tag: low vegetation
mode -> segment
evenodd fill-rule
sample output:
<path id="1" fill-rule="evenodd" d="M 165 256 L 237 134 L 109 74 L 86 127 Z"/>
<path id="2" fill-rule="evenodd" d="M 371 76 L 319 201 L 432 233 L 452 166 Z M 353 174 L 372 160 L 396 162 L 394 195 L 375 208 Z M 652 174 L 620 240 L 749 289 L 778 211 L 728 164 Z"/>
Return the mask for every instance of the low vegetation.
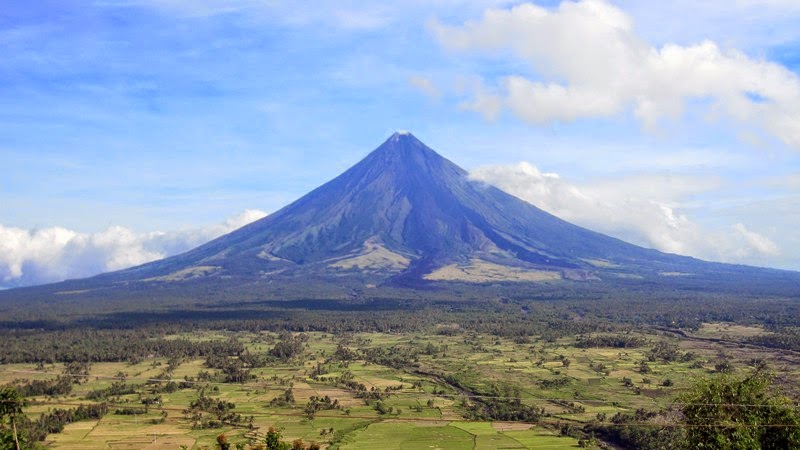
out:
<path id="1" fill-rule="evenodd" d="M 5 448 L 326 449 L 638 448 L 796 448 L 800 318 L 797 273 L 704 262 L 641 248 L 571 225 L 499 190 L 464 182 L 463 171 L 406 133 L 395 134 L 360 164 L 267 219 L 178 256 L 87 279 L 0 292 L 0 444 Z"/>
<path id="2" fill-rule="evenodd" d="M 575 304 L 521 303 L 502 300 L 487 304 L 419 313 L 405 309 L 393 316 L 376 311 L 348 313 L 350 331 L 338 323 L 315 328 L 290 315 L 259 322 L 217 320 L 140 326 L 121 330 L 83 324 L 54 329 L 3 329 L 0 333 L 12 338 L 0 350 L 0 382 L 4 403 L 1 448 L 15 448 L 14 429 L 21 448 L 127 447 L 215 449 L 312 448 L 347 449 L 386 448 L 568 448 L 697 448 L 696 444 L 714 442 L 710 448 L 791 448 L 800 445 L 800 422 L 796 414 L 799 356 L 772 341 L 793 333 L 793 325 L 700 322 L 690 326 L 666 325 L 667 309 L 638 325 L 621 317 L 603 319 L 590 304 L 579 311 Z M 330 311 L 316 313 L 317 318 L 335 321 L 342 316 Z M 741 328 L 751 330 L 740 337 L 730 332 Z M 401 321 L 413 316 L 426 318 L 415 323 Z"/>

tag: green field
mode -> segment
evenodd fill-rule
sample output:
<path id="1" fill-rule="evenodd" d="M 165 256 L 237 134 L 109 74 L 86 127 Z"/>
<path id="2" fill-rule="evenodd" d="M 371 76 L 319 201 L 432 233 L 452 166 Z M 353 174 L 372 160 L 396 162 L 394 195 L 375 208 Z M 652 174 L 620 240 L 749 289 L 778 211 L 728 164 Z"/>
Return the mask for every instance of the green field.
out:
<path id="1" fill-rule="evenodd" d="M 88 376 L 77 376 L 69 394 L 29 396 L 25 413 L 33 420 L 58 408 L 74 408 L 81 404 L 106 403 L 110 411 L 100 419 L 69 423 L 61 432 L 48 434 L 44 444 L 51 448 L 80 449 L 208 449 L 217 448 L 216 437 L 223 432 L 232 443 L 259 443 L 270 426 L 279 429 L 287 443 L 297 439 L 339 449 L 559 449 L 578 448 L 578 434 L 565 431 L 609 419 L 616 413 L 664 409 L 696 380 L 712 373 L 721 357 L 738 373 L 749 373 L 754 360 L 783 361 L 775 368 L 787 384 L 796 384 L 798 362 L 795 354 L 743 345 L 719 338 L 732 327 L 715 324 L 700 328 L 698 339 L 652 330 L 631 331 L 621 335 L 639 344 L 630 348 L 578 345 L 584 337 L 516 340 L 472 332 L 437 334 L 413 333 L 360 333 L 343 335 L 315 332 L 298 335 L 296 353 L 284 358 L 266 357 L 258 367 L 244 367 L 248 378 L 235 383 L 225 379 L 227 371 L 208 366 L 217 364 L 204 359 L 151 357 L 132 362 L 96 362 L 88 365 Z M 238 341 L 249 355 L 269 355 L 282 339 L 269 332 L 212 332 L 171 335 L 169 340 L 212 341 Z M 41 364 L 0 364 L 0 384 L 26 385 L 36 380 L 55 380 L 67 370 L 63 363 Z M 240 418 L 202 424 L 188 409 L 202 396 L 234 405 L 230 411 Z M 493 403 L 537 412 L 534 420 L 484 415 Z M 327 404 L 308 413 L 314 399 L 328 398 Z M 223 356 L 222 364 L 246 360 L 246 356 Z M 665 360 L 653 355 L 657 347 L 668 354 Z M 142 400 L 153 396 L 159 400 L 145 407 Z M 206 419 L 216 418 L 210 411 L 198 411 Z M 134 410 L 135 414 L 118 414 L 126 408 Z"/>

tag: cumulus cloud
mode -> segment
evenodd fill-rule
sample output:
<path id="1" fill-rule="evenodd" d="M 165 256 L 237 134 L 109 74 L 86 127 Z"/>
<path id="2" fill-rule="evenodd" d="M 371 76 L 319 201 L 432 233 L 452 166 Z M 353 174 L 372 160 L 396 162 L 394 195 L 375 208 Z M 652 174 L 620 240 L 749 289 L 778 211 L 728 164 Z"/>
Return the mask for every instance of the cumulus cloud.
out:
<path id="1" fill-rule="evenodd" d="M 701 226 L 684 211 L 683 205 L 695 195 L 716 189 L 721 182 L 698 177 L 664 175 L 634 176 L 580 185 L 563 180 L 558 174 L 542 172 L 534 165 L 524 162 L 513 165 L 481 167 L 469 173 L 472 179 L 492 184 L 559 217 L 582 226 L 614 236 L 633 243 L 667 252 L 688 255 L 710 260 L 764 265 L 765 258 L 780 255 L 779 247 L 768 238 L 738 223 L 719 229 L 711 229 Z"/>
<path id="2" fill-rule="evenodd" d="M 60 227 L 53 227 L 35 230 L 28 230 L 0 225 L 0 287 L 13 287 L 39 284 L 89 276 L 104 272 L 123 269 L 183 252 L 265 216 L 265 212 L 257 210 L 247 210 L 221 223 L 203 228 L 194 228 L 165 232 L 153 232 L 139 233 L 121 226 L 112 226 L 97 233 L 82 233 Z"/>
<path id="3" fill-rule="evenodd" d="M 460 26 L 450 26 L 434 21 L 429 28 L 444 46 L 455 51 L 476 51 L 510 56 L 527 64 L 535 75 L 507 74 L 490 83 L 490 87 L 475 88 L 475 100 L 466 104 L 490 118 L 496 115 L 498 104 L 523 120 L 536 124 L 585 118 L 610 117 L 631 111 L 646 128 L 656 128 L 663 119 L 679 119 L 689 105 L 702 108 L 709 119 L 725 119 L 772 135 L 793 148 L 800 149 L 800 77 L 780 64 L 750 57 L 734 49 L 723 49 L 709 40 L 686 46 L 668 43 L 660 47 L 652 46 L 635 33 L 633 21 L 624 11 L 602 0 L 585 0 L 578 2 L 564 1 L 554 10 L 531 4 L 522 4 L 509 9 L 488 9 L 480 20 L 467 22 Z M 495 92 L 487 101 L 487 92 Z"/>

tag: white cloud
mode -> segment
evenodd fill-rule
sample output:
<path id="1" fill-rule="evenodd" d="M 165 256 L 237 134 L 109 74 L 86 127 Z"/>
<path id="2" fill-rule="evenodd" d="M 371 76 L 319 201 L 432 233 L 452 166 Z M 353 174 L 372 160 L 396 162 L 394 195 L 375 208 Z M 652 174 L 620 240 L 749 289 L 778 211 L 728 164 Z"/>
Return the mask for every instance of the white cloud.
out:
<path id="1" fill-rule="evenodd" d="M 417 75 L 413 75 L 408 78 L 408 82 L 411 86 L 415 88 L 433 100 L 438 100 L 441 96 L 441 91 L 433 84 L 431 80 L 425 77 Z"/>
<path id="2" fill-rule="evenodd" d="M 722 229 L 711 229 L 701 226 L 688 215 L 683 206 L 696 195 L 716 189 L 721 183 L 717 180 L 697 177 L 665 175 L 634 176 L 579 185 L 565 181 L 558 174 L 542 172 L 532 164 L 523 162 L 514 165 L 480 167 L 470 173 L 471 178 L 494 185 L 567 221 L 620 238 L 626 241 L 667 252 L 688 255 L 710 260 L 761 265 L 768 264 L 768 258 L 780 255 L 779 247 L 768 238 L 738 223 Z"/>
<path id="3" fill-rule="evenodd" d="M 39 284 L 89 276 L 108 271 L 118 270 L 173 255 L 183 252 L 265 216 L 263 211 L 247 210 L 223 223 L 203 228 L 195 228 L 166 232 L 155 232 L 139 233 L 120 226 L 112 226 L 97 233 L 82 233 L 60 227 L 53 227 L 36 230 L 28 230 L 0 225 L 0 286 L 9 287 Z"/>
<path id="4" fill-rule="evenodd" d="M 498 117 L 503 107 L 503 101 L 501 97 L 491 90 L 486 88 L 481 80 L 473 80 L 472 84 L 473 95 L 472 99 L 459 103 L 458 107 L 462 110 L 478 112 L 482 114 L 486 120 L 492 121 Z"/>
<path id="5" fill-rule="evenodd" d="M 559 121 L 571 121 L 582 118 L 611 117 L 630 111 L 648 128 L 656 128 L 663 119 L 679 119 L 689 106 L 703 108 L 708 120 L 729 120 L 767 133 L 796 149 L 800 149 L 800 77 L 780 64 L 750 57 L 734 49 L 726 50 L 709 40 L 686 46 L 668 43 L 660 47 L 652 46 L 635 33 L 632 19 L 622 10 L 602 0 L 585 0 L 578 2 L 562 2 L 555 11 L 531 4 L 522 4 L 509 9 L 488 9 L 480 20 L 467 22 L 460 26 L 449 26 L 433 21 L 429 27 L 444 46 L 455 51 L 476 51 L 502 55 L 510 53 L 513 58 L 526 62 L 534 74 L 505 74 L 496 80 L 501 105 L 523 120 L 537 124 Z M 485 87 L 474 88 L 476 101 L 467 104 L 490 117 L 497 114 L 496 102 L 485 103 Z"/>
<path id="6" fill-rule="evenodd" d="M 749 250 L 752 249 L 761 254 L 776 256 L 780 254 L 780 252 L 776 244 L 764 236 L 749 230 L 742 223 L 737 223 L 732 226 L 733 230 L 741 235 L 741 236 L 748 245 L 739 249 L 740 253 L 739 255 L 743 257 L 749 256 Z"/>

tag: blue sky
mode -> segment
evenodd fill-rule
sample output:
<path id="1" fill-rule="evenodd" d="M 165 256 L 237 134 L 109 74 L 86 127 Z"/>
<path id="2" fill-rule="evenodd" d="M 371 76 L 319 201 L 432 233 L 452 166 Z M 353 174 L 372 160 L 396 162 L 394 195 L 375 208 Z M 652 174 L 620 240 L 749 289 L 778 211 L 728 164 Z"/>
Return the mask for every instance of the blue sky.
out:
<path id="1" fill-rule="evenodd" d="M 773 0 L 519 2 L 409 1 L 397 6 L 381 2 L 246 0 L 100 0 L 92 2 L 60 1 L 5 1 L 0 15 L 0 286 L 25 285 L 112 270 L 182 251 L 279 208 L 351 166 L 397 129 L 406 129 L 473 174 L 566 219 L 650 247 L 722 261 L 800 269 L 800 134 L 800 6 L 795 1 Z"/>

